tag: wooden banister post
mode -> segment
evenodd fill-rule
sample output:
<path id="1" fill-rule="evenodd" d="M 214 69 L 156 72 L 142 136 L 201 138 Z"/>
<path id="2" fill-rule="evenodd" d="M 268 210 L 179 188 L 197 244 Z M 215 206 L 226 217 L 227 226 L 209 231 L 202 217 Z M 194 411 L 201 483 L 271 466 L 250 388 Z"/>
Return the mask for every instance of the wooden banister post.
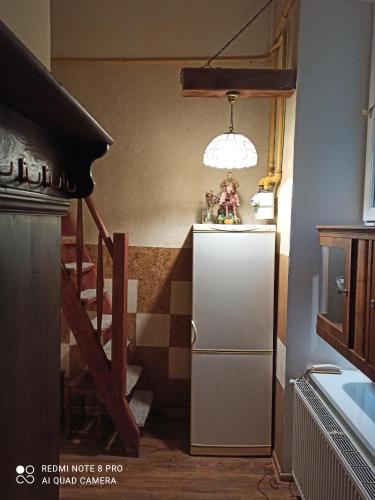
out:
<path id="1" fill-rule="evenodd" d="M 62 262 L 61 271 L 62 282 L 61 291 L 62 309 L 65 317 L 71 328 L 81 352 L 87 364 L 97 389 L 102 399 L 106 405 L 108 412 L 117 428 L 126 452 L 131 455 L 138 455 L 140 442 L 138 426 L 126 400 L 123 394 L 117 396 L 113 393 L 112 380 L 112 375 L 109 363 L 102 347 L 97 341 L 95 337 L 93 327 L 87 314 L 77 314 L 77 310 L 82 309 L 82 305 L 76 294 L 76 290 L 72 281 Z"/>
<path id="2" fill-rule="evenodd" d="M 99 214 L 93 198 L 92 196 L 85 198 L 86 204 L 92 216 L 104 242 L 111 257 L 113 258 L 113 245 L 112 240 L 104 224 L 104 223 Z"/>
<path id="3" fill-rule="evenodd" d="M 111 378 L 114 395 L 122 394 L 124 396 L 126 392 L 126 376 L 127 354 L 127 313 L 128 291 L 128 255 L 129 251 L 128 246 L 128 234 L 115 233 L 113 241 L 113 273 L 112 277 L 113 281 L 112 290 L 112 355 Z"/>

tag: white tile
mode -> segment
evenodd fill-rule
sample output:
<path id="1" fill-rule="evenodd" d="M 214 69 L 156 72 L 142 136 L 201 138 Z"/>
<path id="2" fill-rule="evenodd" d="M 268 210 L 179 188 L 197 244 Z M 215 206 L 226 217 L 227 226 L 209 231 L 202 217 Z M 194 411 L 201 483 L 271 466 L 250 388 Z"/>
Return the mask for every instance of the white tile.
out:
<path id="1" fill-rule="evenodd" d="M 137 311 L 137 302 L 138 284 L 138 280 L 128 280 L 128 312 L 131 313 L 136 313 Z"/>
<path id="2" fill-rule="evenodd" d="M 170 315 L 164 314 L 149 314 L 139 313 L 136 317 L 136 346 L 156 346 L 165 347 L 169 346 L 170 320 Z"/>
<path id="3" fill-rule="evenodd" d="M 72 345 L 76 345 L 77 343 L 75 338 L 71 330 L 70 332 L 69 345 L 72 346 Z"/>
<path id="4" fill-rule="evenodd" d="M 112 278 L 105 278 L 104 281 L 104 288 L 106 292 L 108 292 L 109 295 L 112 302 Z"/>
<path id="5" fill-rule="evenodd" d="M 276 376 L 280 383 L 283 388 L 284 390 L 285 388 L 285 375 L 286 353 L 286 348 L 285 346 L 279 337 L 277 337 L 277 341 L 276 362 Z"/>
<path id="6" fill-rule="evenodd" d="M 138 280 L 128 280 L 128 313 L 137 313 L 137 296 L 138 284 Z M 104 279 L 104 288 L 108 293 L 110 297 L 112 303 L 112 291 L 113 287 L 111 278 L 106 278 L 108 279 Z"/>
<path id="7" fill-rule="evenodd" d="M 172 347 L 169 350 L 169 378 L 174 379 L 191 379 L 191 349 L 188 348 Z"/>
<path id="8" fill-rule="evenodd" d="M 172 281 L 171 286 L 171 305 L 170 310 L 172 314 L 191 314 L 192 306 L 192 302 L 191 298 L 192 294 L 192 283 L 188 281 Z"/>

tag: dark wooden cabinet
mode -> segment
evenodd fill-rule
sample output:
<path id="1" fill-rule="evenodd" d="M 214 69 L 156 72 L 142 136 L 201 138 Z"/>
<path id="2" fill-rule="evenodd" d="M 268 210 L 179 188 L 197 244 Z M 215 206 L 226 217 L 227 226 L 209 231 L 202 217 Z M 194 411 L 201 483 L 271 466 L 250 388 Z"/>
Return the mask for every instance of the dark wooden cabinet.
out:
<path id="1" fill-rule="evenodd" d="M 57 488 L 54 484 L 41 486 L 41 468 L 44 463 L 59 464 L 59 407 L 60 347 L 59 334 L 60 312 L 60 217 L 55 208 L 44 200 L 41 208 L 39 195 L 28 196 L 28 209 L 15 211 L 14 198 L 7 211 L 4 195 L 11 195 L 9 191 L 0 190 L 0 230 L 2 237 L 0 248 L 0 273 L 1 277 L 0 296 L 1 368 L 0 386 L 2 397 L 0 416 L 1 453 L 1 486 L 3 498 L 14 500 L 53 500 L 58 498 Z M 16 467 L 31 465 L 34 469 L 34 484 L 16 484 Z M 32 207 L 39 210 L 38 214 L 32 214 Z M 67 208 L 61 203 L 60 214 Z"/>
<path id="2" fill-rule="evenodd" d="M 0 233 L 0 349 L 1 354 L 0 375 L 0 391 L 2 398 L 0 406 L 0 497 L 9 500 L 57 500 L 59 495 L 58 486 L 52 480 L 56 473 L 45 474 L 42 465 L 57 466 L 59 461 L 60 373 L 60 230 L 61 216 L 67 212 L 71 198 L 81 198 L 90 194 L 94 188 L 90 169 L 93 161 L 104 154 L 113 140 L 64 89 L 16 37 L 0 21 Z M 28 465 L 34 472 L 33 477 L 24 474 L 17 478 Z M 52 479 L 50 484 L 42 483 L 45 475 Z"/>
<path id="3" fill-rule="evenodd" d="M 317 322 L 317 333 L 345 357 L 373 380 L 375 380 L 375 229 L 363 226 L 318 226 L 319 236 L 319 241 L 321 248 L 320 301 Z"/>

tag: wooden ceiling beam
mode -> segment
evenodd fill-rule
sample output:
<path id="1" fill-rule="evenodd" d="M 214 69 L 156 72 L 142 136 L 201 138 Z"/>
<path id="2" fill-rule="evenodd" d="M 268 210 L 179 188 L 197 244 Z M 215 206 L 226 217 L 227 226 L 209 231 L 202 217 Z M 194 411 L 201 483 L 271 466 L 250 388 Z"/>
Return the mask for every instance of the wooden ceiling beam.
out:
<path id="1" fill-rule="evenodd" d="M 289 97 L 294 94 L 296 86 L 296 71 L 291 69 L 255 69 L 233 68 L 190 68 L 184 67 L 181 72 L 182 95 L 185 97 L 225 97 L 227 92 L 233 90 L 237 91 L 241 97 Z"/>

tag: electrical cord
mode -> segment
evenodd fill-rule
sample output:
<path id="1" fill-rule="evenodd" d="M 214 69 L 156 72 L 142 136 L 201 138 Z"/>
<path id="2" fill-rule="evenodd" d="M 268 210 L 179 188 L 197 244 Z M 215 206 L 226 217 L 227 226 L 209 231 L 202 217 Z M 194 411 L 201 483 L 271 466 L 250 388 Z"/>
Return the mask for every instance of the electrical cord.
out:
<path id="1" fill-rule="evenodd" d="M 272 489 L 278 489 L 279 487 L 277 479 L 275 476 L 275 473 L 273 473 L 269 480 L 269 484 Z"/>
<path id="2" fill-rule="evenodd" d="M 261 484 L 267 476 L 270 473 L 267 471 L 265 471 L 264 475 L 258 481 L 256 487 L 257 485 L 257 490 L 268 500 L 269 500 L 269 496 L 260 488 Z"/>
<path id="3" fill-rule="evenodd" d="M 208 60 L 205 64 L 205 67 L 209 67 L 211 62 L 214 60 L 225 50 L 248 28 L 268 7 L 272 4 L 274 0 L 268 0 L 268 2 L 249 20 L 231 39 L 225 43 L 226 44 L 222 47 L 211 57 Z"/>
<path id="4" fill-rule="evenodd" d="M 256 487 L 259 492 L 266 500 L 270 500 L 270 498 L 266 492 L 260 487 L 267 476 L 270 476 L 268 482 L 270 487 L 275 490 L 279 489 L 279 483 L 273 472 L 272 474 L 266 469 L 263 475 L 257 482 Z M 299 494 L 299 492 L 295 493 L 292 491 L 292 487 L 294 484 L 293 479 L 291 479 L 288 486 L 290 497 L 296 500 L 303 500 Z"/>

